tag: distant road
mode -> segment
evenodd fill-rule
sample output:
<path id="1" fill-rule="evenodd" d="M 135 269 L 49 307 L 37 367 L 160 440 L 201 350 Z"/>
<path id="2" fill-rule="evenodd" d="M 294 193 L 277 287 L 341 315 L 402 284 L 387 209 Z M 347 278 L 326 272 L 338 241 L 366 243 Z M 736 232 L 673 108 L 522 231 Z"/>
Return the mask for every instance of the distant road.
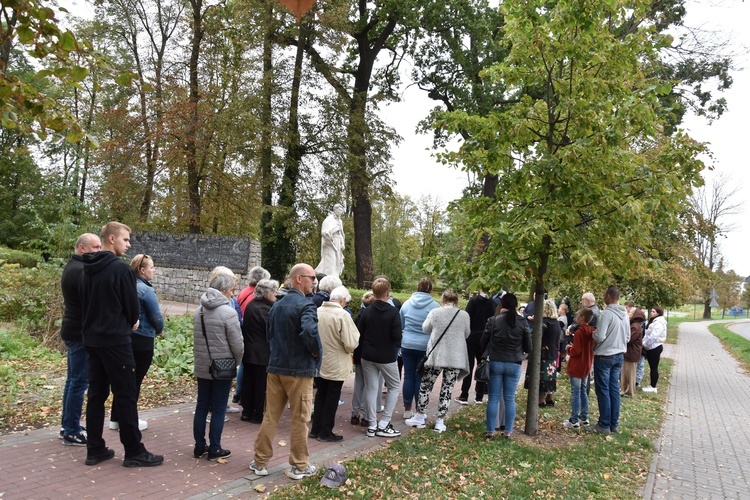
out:
<path id="1" fill-rule="evenodd" d="M 750 322 L 744 322 L 742 323 L 735 323 L 728 327 L 731 331 L 740 335 L 750 340 Z"/>

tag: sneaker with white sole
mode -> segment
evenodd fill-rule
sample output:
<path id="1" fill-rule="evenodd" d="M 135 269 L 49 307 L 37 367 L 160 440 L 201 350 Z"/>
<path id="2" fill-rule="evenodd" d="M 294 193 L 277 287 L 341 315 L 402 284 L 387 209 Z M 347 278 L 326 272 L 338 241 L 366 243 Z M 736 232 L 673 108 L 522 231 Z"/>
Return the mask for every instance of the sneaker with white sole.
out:
<path id="1" fill-rule="evenodd" d="M 62 443 L 68 446 L 87 446 L 87 439 L 86 435 L 82 432 L 77 432 L 79 433 L 64 435 Z"/>
<path id="2" fill-rule="evenodd" d="M 578 421 L 574 423 L 569 420 L 566 420 L 563 424 L 563 428 L 571 430 L 575 430 L 580 429 L 581 425 L 582 424 Z"/>
<path id="3" fill-rule="evenodd" d="M 420 429 L 426 427 L 426 415 L 422 413 L 416 413 L 412 418 L 405 420 L 405 424 L 409 426 L 418 428 Z"/>
<path id="4" fill-rule="evenodd" d="M 401 436 L 401 432 L 397 430 L 393 427 L 390 422 L 385 428 L 377 428 L 376 432 L 376 436 L 389 438 L 393 437 L 397 437 Z"/>
<path id="5" fill-rule="evenodd" d="M 252 461 L 249 465 L 249 469 L 253 471 L 256 475 L 261 476 L 266 476 L 269 474 L 267 468 L 265 467 L 261 467 L 257 466 L 255 461 Z"/>
<path id="6" fill-rule="evenodd" d="M 586 419 L 583 419 L 579 420 L 580 424 L 583 426 L 588 426 L 590 425 L 590 421 L 587 417 Z"/>
<path id="7" fill-rule="evenodd" d="M 644 386 L 642 389 L 643 392 L 650 393 L 656 393 L 658 392 L 656 387 L 648 386 Z"/>
<path id="8" fill-rule="evenodd" d="M 467 405 L 469 404 L 468 400 L 457 397 L 459 398 L 455 398 L 455 401 L 461 405 Z"/>
<path id="9" fill-rule="evenodd" d="M 285 475 L 291 479 L 296 480 L 300 480 L 306 477 L 314 475 L 317 471 L 317 467 L 313 465 L 308 465 L 306 469 L 300 471 L 296 466 L 292 466 L 291 469 L 285 471 Z"/>
<path id="10" fill-rule="evenodd" d="M 240 409 L 236 407 L 228 406 L 226 410 L 226 413 L 238 413 L 241 411 Z"/>
<path id="11" fill-rule="evenodd" d="M 374 437 L 376 436 L 377 428 L 368 428 L 366 432 L 367 437 Z"/>
<path id="12" fill-rule="evenodd" d="M 139 431 L 142 431 L 147 429 L 148 428 L 148 424 L 146 420 L 139 419 L 138 421 L 138 425 Z M 110 421 L 109 424 L 109 429 L 111 430 L 118 431 L 120 430 L 119 423 L 120 422 L 114 421 Z"/>
<path id="13" fill-rule="evenodd" d="M 406 420 L 407 420 L 413 417 L 414 413 L 410 410 L 405 410 L 403 414 L 403 418 Z"/>
<path id="14" fill-rule="evenodd" d="M 447 429 L 447 428 L 442 418 L 438 418 L 437 420 L 436 418 L 434 430 L 439 433 L 444 433 Z"/>

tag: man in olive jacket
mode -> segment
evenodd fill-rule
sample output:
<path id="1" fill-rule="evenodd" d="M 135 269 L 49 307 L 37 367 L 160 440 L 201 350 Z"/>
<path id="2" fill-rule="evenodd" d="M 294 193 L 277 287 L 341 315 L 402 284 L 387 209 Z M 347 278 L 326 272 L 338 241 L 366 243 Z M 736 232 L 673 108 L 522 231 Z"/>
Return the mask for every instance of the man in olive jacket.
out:
<path id="1" fill-rule="evenodd" d="M 322 349 L 318 329 L 317 308 L 306 296 L 312 293 L 316 278 L 315 272 L 310 265 L 302 263 L 294 266 L 290 272 L 289 279 L 291 283 L 288 293 L 270 308 L 267 326 L 270 354 L 267 373 L 266 407 L 261 427 L 254 444 L 255 454 L 249 468 L 259 475 L 268 475 L 267 465 L 273 455 L 273 441 L 280 418 L 288 402 L 291 410 L 289 462 L 292 467 L 284 473 L 290 478 L 296 480 L 315 474 L 317 468 L 309 463 L 309 455 L 307 442 L 308 424 L 311 419 L 313 396 L 313 378 L 319 375 Z"/>

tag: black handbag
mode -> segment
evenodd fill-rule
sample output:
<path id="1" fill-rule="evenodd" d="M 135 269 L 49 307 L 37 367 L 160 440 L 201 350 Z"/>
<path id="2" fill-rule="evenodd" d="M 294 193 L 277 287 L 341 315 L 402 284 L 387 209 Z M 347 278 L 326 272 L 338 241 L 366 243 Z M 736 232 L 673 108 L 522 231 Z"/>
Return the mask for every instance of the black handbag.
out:
<path id="1" fill-rule="evenodd" d="M 491 340 L 484 352 L 481 359 L 477 365 L 474 376 L 474 380 L 478 382 L 483 382 L 488 383 L 490 379 L 490 372 L 489 349 Z"/>
<path id="2" fill-rule="evenodd" d="M 429 356 L 434 350 L 441 340 L 457 316 L 460 311 L 459 309 L 449 323 L 439 338 L 433 346 L 429 353 L 423 356 L 418 365 L 416 369 L 416 373 L 419 377 L 423 376 L 425 369 L 425 365 Z"/>
<path id="3" fill-rule="evenodd" d="M 209 367 L 209 373 L 214 380 L 231 380 L 235 378 L 237 374 L 237 366 L 235 358 L 227 358 L 211 359 L 210 349 L 206 333 L 203 311 L 203 307 L 201 307 L 200 314 L 202 331 L 207 347 L 210 362 Z"/>

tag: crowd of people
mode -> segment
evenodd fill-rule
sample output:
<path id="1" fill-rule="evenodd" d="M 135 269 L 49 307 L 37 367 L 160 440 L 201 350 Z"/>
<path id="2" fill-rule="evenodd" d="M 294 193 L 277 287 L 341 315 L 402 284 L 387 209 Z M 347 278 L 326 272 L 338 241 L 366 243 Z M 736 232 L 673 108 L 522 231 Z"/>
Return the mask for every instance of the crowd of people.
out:
<path id="1" fill-rule="evenodd" d="M 259 476 L 267 475 L 278 424 L 287 407 L 291 416 L 288 478 L 299 479 L 316 473 L 316 467 L 309 463 L 308 439 L 334 443 L 344 438 L 334 432 L 343 383 L 355 375 L 350 424 L 363 427 L 367 437 L 397 438 L 402 432 L 393 424 L 394 410 L 401 395 L 404 424 L 420 429 L 428 426 L 427 408 L 434 386 L 442 378 L 433 430 L 446 433 L 445 419 L 451 402 L 467 405 L 473 380 L 475 404 L 486 402 L 485 438 L 512 437 L 516 412 L 515 400 L 524 362 L 531 351 L 535 309 L 534 300 L 521 307 L 515 294 L 502 292 L 491 297 L 481 289 L 469 299 L 465 312 L 458 307 L 459 295 L 449 288 L 435 301 L 430 280 L 423 277 L 411 297 L 402 304 L 392 294 L 388 277 L 376 276 L 355 317 L 348 306 L 352 296 L 337 276 L 322 276 L 306 263 L 294 265 L 282 286 L 261 266 L 249 270 L 247 287 L 238 292 L 239 280 L 229 268 L 217 267 L 211 273 L 194 315 L 194 375 L 197 381 L 197 399 L 193 421 L 194 457 L 217 461 L 232 456 L 221 440 L 227 411 L 240 411 L 228 405 L 230 400 L 241 405 L 241 420 L 259 426 L 250 469 Z M 137 403 L 143 381 L 152 362 L 155 337 L 163 332 L 164 322 L 151 281 L 156 272 L 152 257 L 140 253 L 127 266 L 120 258 L 129 249 L 130 228 L 113 221 L 102 228 L 101 236 L 82 234 L 61 279 L 65 308 L 61 332 L 68 351 L 68 375 L 65 386 L 61 438 L 66 445 L 87 447 L 86 465 L 95 465 L 115 456 L 103 438 L 105 403 L 111 391 L 113 396 L 109 428 L 117 431 L 125 450 L 123 465 L 133 467 L 161 465 L 164 457 L 147 452 L 140 433 L 149 423 L 138 418 Z M 543 300 L 538 403 L 541 408 L 554 406 L 558 380 L 564 365 L 571 381 L 571 414 L 562 427 L 606 434 L 619 432 L 620 397 L 632 398 L 641 383 L 645 361 L 650 365 L 650 379 L 643 392 L 657 392 L 659 360 L 667 334 L 662 308 L 653 306 L 647 314 L 630 301 L 620 306 L 620 289 L 611 285 L 604 295 L 605 308 L 600 310 L 592 293 L 581 296 L 581 307 L 574 312 L 568 301 Z M 598 420 L 592 427 L 589 420 L 589 396 L 592 377 L 598 402 Z M 83 398 L 87 387 L 86 428 L 80 425 Z M 460 395 L 452 401 L 453 388 L 460 383 Z M 475 366 L 485 374 L 474 378 Z M 234 378 L 237 390 L 230 399 Z"/>

